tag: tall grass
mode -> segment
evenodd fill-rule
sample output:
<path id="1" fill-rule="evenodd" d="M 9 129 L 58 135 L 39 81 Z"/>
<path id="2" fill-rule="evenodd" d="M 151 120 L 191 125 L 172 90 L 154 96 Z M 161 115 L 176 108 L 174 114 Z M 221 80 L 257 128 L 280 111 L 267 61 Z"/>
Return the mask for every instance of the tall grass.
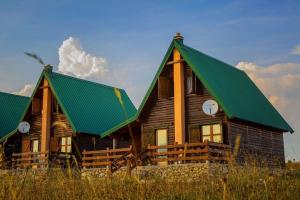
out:
<path id="1" fill-rule="evenodd" d="M 29 172 L 17 173 L 9 172 L 0 175 L 0 199 L 83 199 L 87 200 L 92 199 L 217 199 L 300 199 L 300 176 L 295 173 L 291 173 L 287 171 L 274 172 L 269 169 L 250 167 L 235 167 L 230 169 L 226 175 L 203 175 L 203 178 L 197 180 L 185 179 L 170 180 L 157 177 L 152 177 L 145 180 L 139 180 L 132 177 L 121 177 L 109 179 L 83 178 L 72 176 L 60 170 L 52 170 L 37 173 Z"/>

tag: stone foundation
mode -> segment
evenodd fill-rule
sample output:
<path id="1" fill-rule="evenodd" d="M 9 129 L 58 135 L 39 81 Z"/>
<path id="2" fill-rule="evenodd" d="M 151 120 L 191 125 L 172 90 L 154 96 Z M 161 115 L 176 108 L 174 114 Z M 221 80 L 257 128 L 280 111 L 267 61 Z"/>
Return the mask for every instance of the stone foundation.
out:
<path id="1" fill-rule="evenodd" d="M 139 166 L 131 171 L 131 176 L 135 177 L 139 179 L 159 178 L 166 179 L 164 178 L 173 179 L 198 179 L 205 175 L 209 175 L 222 174 L 227 172 L 227 165 L 222 164 L 208 163 L 197 163 L 193 164 L 185 164 L 163 165 Z M 83 169 L 81 173 L 82 177 L 93 178 L 106 178 L 109 176 L 108 169 L 104 168 L 95 168 L 93 169 Z M 124 177 L 128 175 L 126 166 L 113 173 L 111 177 Z"/>

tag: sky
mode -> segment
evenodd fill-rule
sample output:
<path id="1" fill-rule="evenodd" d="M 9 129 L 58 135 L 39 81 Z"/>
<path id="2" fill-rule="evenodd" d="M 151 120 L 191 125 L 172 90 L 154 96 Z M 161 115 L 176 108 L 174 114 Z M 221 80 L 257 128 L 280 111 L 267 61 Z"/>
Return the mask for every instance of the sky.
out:
<path id="1" fill-rule="evenodd" d="M 33 88 L 42 70 L 41 66 L 35 61 L 24 55 L 24 52 L 33 52 L 41 56 L 45 63 L 49 63 L 54 66 L 54 71 L 126 89 L 134 104 L 138 107 L 152 80 L 172 39 L 176 32 L 180 32 L 184 37 L 184 43 L 194 48 L 239 68 L 246 71 L 250 77 L 295 130 L 294 134 L 284 134 L 286 158 L 300 160 L 300 1 L 295 0 L 279 1 L 274 0 L 270 1 L 255 0 L 249 1 L 198 0 L 176 1 L 159 0 L 145 1 L 79 1 L 71 0 L 49 1 L 36 0 L 8 1 L 0 0 L 0 91 L 30 95 Z"/>

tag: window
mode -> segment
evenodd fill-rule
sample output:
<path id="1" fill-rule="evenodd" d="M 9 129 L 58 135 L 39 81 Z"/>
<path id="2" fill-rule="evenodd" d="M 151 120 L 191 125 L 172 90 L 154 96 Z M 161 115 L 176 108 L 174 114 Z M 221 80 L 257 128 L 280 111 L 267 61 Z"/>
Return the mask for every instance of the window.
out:
<path id="1" fill-rule="evenodd" d="M 55 113 L 62 113 L 60 106 L 55 98 L 53 98 L 52 103 L 52 112 Z"/>
<path id="2" fill-rule="evenodd" d="M 194 94 L 195 92 L 195 77 L 192 71 L 191 70 L 187 70 L 186 73 L 186 94 Z"/>
<path id="3" fill-rule="evenodd" d="M 70 136 L 68 137 L 63 137 L 62 136 L 60 145 L 61 147 L 61 152 L 66 153 L 71 153 L 72 141 L 72 137 Z"/>
<path id="4" fill-rule="evenodd" d="M 165 98 L 169 98 L 174 96 L 174 88 L 173 77 L 160 76 L 158 82 L 158 98 L 160 99 Z"/>
<path id="5" fill-rule="evenodd" d="M 37 98 L 33 98 L 32 103 L 32 114 L 35 115 L 41 114 L 41 99 Z"/>
<path id="6" fill-rule="evenodd" d="M 223 142 L 222 133 L 222 129 L 220 124 L 213 124 L 211 125 L 204 125 L 201 127 L 202 135 L 202 141 L 208 140 L 209 141 L 217 142 L 221 143 Z"/>

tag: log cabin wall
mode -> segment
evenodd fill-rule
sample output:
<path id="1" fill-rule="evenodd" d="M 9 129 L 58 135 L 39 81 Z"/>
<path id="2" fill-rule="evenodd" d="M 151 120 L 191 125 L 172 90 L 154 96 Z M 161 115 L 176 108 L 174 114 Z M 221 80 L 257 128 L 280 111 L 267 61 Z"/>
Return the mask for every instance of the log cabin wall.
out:
<path id="1" fill-rule="evenodd" d="M 238 135 L 240 135 L 239 152 L 237 156 L 237 161 L 242 164 L 248 160 L 254 160 L 252 159 L 258 160 L 262 163 L 267 163 L 270 165 L 284 165 L 285 161 L 284 155 L 284 151 L 283 132 L 279 130 L 272 129 L 262 126 L 251 124 L 234 120 L 230 120 L 228 124 L 229 124 L 229 143 L 233 148 L 236 144 L 236 139 Z"/>
<path id="2" fill-rule="evenodd" d="M 150 97 L 148 104 L 145 108 L 146 108 L 146 113 L 143 113 L 141 132 L 142 134 L 142 148 L 146 148 L 145 147 L 148 143 L 151 144 L 155 144 L 155 140 L 154 135 L 156 129 L 167 129 L 168 135 L 168 142 L 169 144 L 173 144 L 175 140 L 174 123 L 174 99 L 172 98 L 158 99 L 157 96 L 157 85 L 156 85 Z"/>
<path id="3" fill-rule="evenodd" d="M 101 138 L 100 135 L 94 135 L 81 133 L 77 133 L 75 138 L 74 136 L 74 145 L 78 145 L 74 148 L 78 148 L 81 152 L 84 150 L 88 150 L 86 151 L 93 150 L 104 150 L 108 148 L 112 149 L 114 148 L 113 143 L 113 136 L 108 136 L 104 138 Z M 130 135 L 131 134 L 128 133 L 124 134 L 115 136 L 115 140 L 116 144 L 115 148 L 127 148 L 132 144 L 131 142 Z M 114 135 L 117 134 L 116 132 Z"/>
<path id="4" fill-rule="evenodd" d="M 155 144 L 155 130 L 160 129 L 166 129 L 168 133 L 168 144 L 173 144 L 175 141 L 174 115 L 174 96 L 173 92 L 174 88 L 173 83 L 173 66 L 166 66 L 163 70 L 159 79 L 155 85 L 145 105 L 140 117 L 141 121 L 141 138 L 142 142 L 141 147 L 142 151 L 149 144 Z M 159 90 L 162 90 L 161 94 L 159 94 Z"/>
<path id="5" fill-rule="evenodd" d="M 22 152 L 26 152 L 31 151 L 31 142 L 34 140 L 39 140 L 39 147 L 41 144 L 41 140 L 42 118 L 42 112 L 43 98 L 43 94 L 41 88 L 35 94 L 31 104 L 28 109 L 26 114 L 24 120 L 29 122 L 31 126 L 29 134 L 22 134 Z M 52 102 L 51 118 L 50 141 L 50 145 L 49 149 L 51 153 L 56 153 L 60 151 L 60 137 L 67 136 L 72 136 L 73 132 L 69 122 L 66 117 L 63 113 L 54 96 L 52 94 L 51 104 Z"/>
<path id="6" fill-rule="evenodd" d="M 159 87 L 159 83 L 156 83 L 153 90 L 150 95 L 150 96 L 145 105 L 140 117 L 141 122 L 142 144 L 142 148 L 145 148 L 147 144 L 155 144 L 155 130 L 160 129 L 167 129 L 168 133 L 168 144 L 174 144 L 175 140 L 174 119 L 174 98 L 169 93 L 167 97 L 159 97 L 158 93 Z M 227 124 L 225 115 L 223 111 L 219 112 L 216 116 L 212 117 L 205 114 L 202 110 L 202 105 L 206 100 L 211 99 L 215 99 L 209 93 L 207 89 L 203 87 L 200 81 L 195 77 L 197 81 L 197 89 L 195 89 L 195 94 L 185 94 L 185 109 L 186 137 L 186 142 L 189 142 L 189 134 L 190 128 L 197 126 L 200 130 L 200 125 L 218 123 L 222 124 L 223 131 L 223 139 L 224 143 L 228 143 L 227 134 Z M 170 66 L 166 66 L 160 75 L 172 81 L 173 71 Z M 191 69 L 185 64 L 185 79 L 187 78 L 187 74 L 191 73 Z M 168 84 L 167 87 L 172 87 L 172 84 Z"/>
<path id="7" fill-rule="evenodd" d="M 51 116 L 51 120 L 50 141 L 50 151 L 53 152 L 59 152 L 60 148 L 59 147 L 59 138 L 65 136 L 72 136 L 73 134 L 72 128 L 71 128 L 70 124 L 64 114 L 60 113 L 52 113 Z M 41 134 L 41 121 L 42 115 L 40 114 L 36 114 L 31 116 L 29 121 L 31 125 L 31 129 L 29 134 L 24 134 L 22 139 L 24 144 L 30 145 L 30 140 L 40 140 Z M 26 152 L 30 150 L 28 147 L 24 147 L 25 152 Z"/>
<path id="8" fill-rule="evenodd" d="M 74 145 L 78 145 L 77 146 L 81 153 L 84 150 L 88 150 L 86 151 L 93 150 L 103 150 L 107 148 L 113 149 L 113 139 L 109 137 L 101 138 L 99 137 L 101 136 L 87 134 L 81 133 L 77 133 L 75 138 L 74 139 Z"/>

